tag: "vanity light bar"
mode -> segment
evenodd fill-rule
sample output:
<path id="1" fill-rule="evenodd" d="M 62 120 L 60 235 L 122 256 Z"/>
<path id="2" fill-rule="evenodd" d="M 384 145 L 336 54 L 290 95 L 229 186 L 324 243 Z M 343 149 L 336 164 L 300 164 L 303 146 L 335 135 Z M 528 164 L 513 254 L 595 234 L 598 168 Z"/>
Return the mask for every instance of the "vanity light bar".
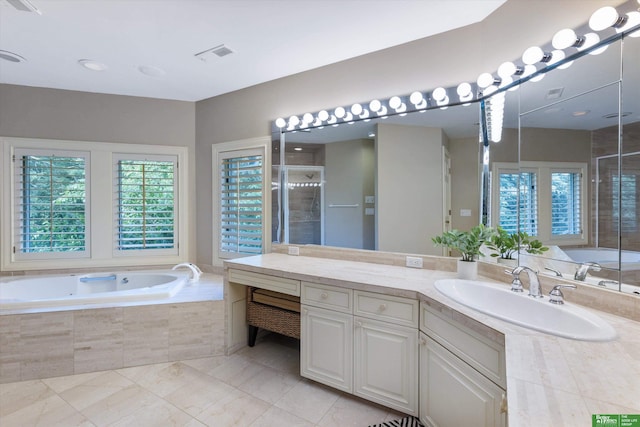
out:
<path id="1" fill-rule="evenodd" d="M 609 6 L 596 10 L 589 21 L 589 28 L 594 31 L 580 36 L 572 29 L 564 29 L 557 32 L 550 43 L 548 51 L 539 46 L 533 46 L 525 50 L 522 56 L 520 65 L 510 62 L 503 63 L 497 70 L 497 75 L 490 73 L 482 73 L 474 83 L 462 83 L 455 88 L 438 87 L 430 93 L 417 91 L 408 95 L 396 96 L 380 100 L 376 99 L 364 104 L 357 103 L 348 107 L 340 106 L 330 111 L 324 110 L 314 113 L 305 113 L 301 118 L 296 115 L 291 116 L 287 119 L 279 118 L 274 121 L 275 128 L 281 131 L 294 131 L 315 128 L 321 128 L 327 125 L 337 126 L 341 124 L 399 115 L 403 116 L 411 112 L 420 112 L 439 108 L 444 109 L 450 106 L 465 105 L 486 99 L 495 92 L 502 95 L 494 102 L 490 99 L 485 110 L 488 116 L 487 131 L 490 140 L 496 142 L 500 141 L 504 111 L 504 90 L 516 90 L 520 83 L 530 80 L 536 82 L 544 78 L 546 72 L 556 68 L 567 68 L 574 62 L 567 59 L 578 53 L 585 53 L 596 55 L 603 52 L 608 46 L 596 32 L 608 31 L 640 38 L 640 11 L 634 10 L 623 15 L 614 8 Z M 451 102 L 450 96 L 454 96 L 455 102 Z M 576 49 L 566 53 L 565 49 Z"/>

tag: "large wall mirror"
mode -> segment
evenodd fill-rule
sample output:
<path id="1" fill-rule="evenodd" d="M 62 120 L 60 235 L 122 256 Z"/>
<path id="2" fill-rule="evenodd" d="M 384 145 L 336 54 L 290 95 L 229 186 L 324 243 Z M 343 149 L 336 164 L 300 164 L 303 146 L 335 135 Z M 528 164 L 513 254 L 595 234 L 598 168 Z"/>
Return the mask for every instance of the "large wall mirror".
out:
<path id="1" fill-rule="evenodd" d="M 273 236 L 275 242 L 322 245 L 434 255 L 442 255 L 441 249 L 433 246 L 430 238 L 449 228 L 467 229 L 483 221 L 495 227 L 511 213 L 511 225 L 541 240 L 550 250 L 539 256 L 522 253 L 518 262 L 533 265 L 543 273 L 562 276 L 598 286 L 638 294 L 640 286 L 640 37 L 623 36 L 610 29 L 614 35 L 604 41 L 598 54 L 577 53 L 573 61 L 549 68 L 505 92 L 504 124 L 501 143 L 489 143 L 489 164 L 483 169 L 484 153 L 479 124 L 482 120 L 480 102 L 443 108 L 303 130 L 274 132 Z M 486 192 L 481 190 L 484 177 L 489 184 Z M 487 206 L 486 218 L 480 207 Z M 587 274 L 576 275 L 577 269 Z"/>

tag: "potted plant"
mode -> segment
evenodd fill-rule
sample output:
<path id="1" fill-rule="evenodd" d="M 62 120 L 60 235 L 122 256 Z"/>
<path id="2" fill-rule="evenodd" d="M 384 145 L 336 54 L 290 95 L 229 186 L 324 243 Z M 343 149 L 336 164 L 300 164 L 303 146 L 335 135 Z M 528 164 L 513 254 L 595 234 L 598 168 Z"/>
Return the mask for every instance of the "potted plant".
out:
<path id="1" fill-rule="evenodd" d="M 486 243 L 487 248 L 495 252 L 489 256 L 497 258 L 499 263 L 514 265 L 516 260 L 514 256 L 520 248 L 531 254 L 541 254 L 550 248 L 543 246 L 539 240 L 533 239 L 524 231 L 513 233 L 509 233 L 498 225 L 497 229 Z"/>
<path id="2" fill-rule="evenodd" d="M 484 226 L 482 223 L 468 231 L 463 231 L 453 230 L 444 232 L 442 235 L 432 238 L 433 243 L 437 246 L 443 246 L 457 251 L 461 254 L 461 258 L 458 262 L 458 277 L 465 279 L 473 279 L 477 278 L 477 267 L 476 258 L 483 255 L 480 250 L 483 243 L 489 240 L 494 233 L 492 229 Z"/>

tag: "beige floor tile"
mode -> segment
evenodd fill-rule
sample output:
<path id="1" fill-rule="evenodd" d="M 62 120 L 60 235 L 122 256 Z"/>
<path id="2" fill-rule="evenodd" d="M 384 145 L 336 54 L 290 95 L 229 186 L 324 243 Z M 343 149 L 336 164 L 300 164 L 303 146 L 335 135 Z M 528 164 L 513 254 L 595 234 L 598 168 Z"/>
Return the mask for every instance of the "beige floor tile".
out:
<path id="1" fill-rule="evenodd" d="M 187 413 L 193 416 L 201 414 L 212 402 L 216 402 L 233 393 L 237 389 L 225 383 L 209 376 L 203 375 L 171 393 L 165 397 L 166 400 Z"/>
<path id="2" fill-rule="evenodd" d="M 219 355 L 221 356 L 216 356 L 182 361 L 182 363 L 192 367 L 197 370 L 207 374 L 212 375 L 214 370 L 219 366 L 227 362 L 233 356 L 229 356 Z"/>
<path id="3" fill-rule="evenodd" d="M 255 422 L 251 424 L 251 427 L 273 427 L 277 426 L 288 427 L 314 427 L 314 424 L 308 421 L 294 415 L 282 409 L 273 406 L 258 418 Z"/>
<path id="4" fill-rule="evenodd" d="M 207 425 L 224 427 L 222 426 L 249 426 L 270 408 L 269 404 L 265 402 L 239 390 L 236 389 L 222 397 L 205 408 L 196 418 Z"/>
<path id="5" fill-rule="evenodd" d="M 79 411 L 83 411 L 84 409 L 101 402 L 112 396 L 135 385 L 132 381 L 113 371 L 106 371 L 97 376 L 89 378 L 87 381 L 80 383 L 59 393 L 61 397 Z"/>
<path id="6" fill-rule="evenodd" d="M 218 379 L 236 387 L 248 380 L 259 373 L 264 366 L 253 361 L 242 355 L 234 355 L 225 362 L 216 368 L 211 373 L 212 376 Z"/>
<path id="7" fill-rule="evenodd" d="M 80 426 L 92 426 L 92 424 L 80 413 L 58 396 L 54 394 L 44 399 L 38 400 L 24 407 L 19 410 L 2 417 L 2 427 L 34 426 L 52 427 L 57 426 L 65 427 Z"/>
<path id="8" fill-rule="evenodd" d="M 202 373 L 191 367 L 180 362 L 171 362 L 169 363 L 143 366 L 118 370 L 118 372 L 155 394 L 163 397 L 184 386 L 196 379 L 202 376 Z"/>
<path id="9" fill-rule="evenodd" d="M 337 400 L 340 394 L 334 390 L 311 381 L 300 381 L 297 385 L 287 392 L 281 399 L 276 402 L 275 406 L 313 423 L 318 423 Z"/>
<path id="10" fill-rule="evenodd" d="M 245 391 L 253 396 L 272 404 L 276 403 L 282 396 L 300 382 L 300 379 L 284 372 L 262 366 L 260 370 L 247 380 L 238 386 L 239 389 Z"/>
<path id="11" fill-rule="evenodd" d="M 131 426 L 140 427 L 168 427 L 187 426 L 194 418 L 164 400 L 157 400 L 146 406 L 123 417 L 109 426 L 112 427 L 127 427 Z"/>
<path id="12" fill-rule="evenodd" d="M 28 381 L 4 384 L 0 385 L 0 417 L 5 417 L 24 408 L 43 400 L 49 398 L 55 394 L 48 386 L 39 380 Z"/>
<path id="13" fill-rule="evenodd" d="M 342 395 L 327 412 L 318 424 L 318 426 L 325 427 L 359 427 L 379 423 L 387 417 L 389 410 L 385 408 L 378 407 L 371 403 L 350 395 Z M 402 418 L 401 416 L 391 419 Z"/>
<path id="14" fill-rule="evenodd" d="M 161 399 L 142 387 L 134 384 L 120 390 L 96 402 L 81 411 L 82 413 L 93 422 L 99 425 L 108 425 L 119 421 L 142 409 L 147 409 L 162 400 Z"/>
<path id="15" fill-rule="evenodd" d="M 61 393 L 67 390 L 89 381 L 94 378 L 101 376 L 105 374 L 105 372 L 98 371 L 100 372 L 95 372 L 72 375 L 59 377 L 49 378 L 44 379 L 40 380 L 48 386 L 57 393 Z"/>

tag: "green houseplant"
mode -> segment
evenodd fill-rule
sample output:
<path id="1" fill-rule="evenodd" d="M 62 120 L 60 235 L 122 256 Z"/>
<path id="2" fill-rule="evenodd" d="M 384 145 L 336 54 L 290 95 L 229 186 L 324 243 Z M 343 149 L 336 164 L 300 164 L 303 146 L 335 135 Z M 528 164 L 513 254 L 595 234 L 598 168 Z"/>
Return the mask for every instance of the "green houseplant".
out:
<path id="1" fill-rule="evenodd" d="M 494 252 L 490 256 L 502 259 L 512 260 L 520 248 L 530 254 L 541 254 L 550 248 L 543 246 L 539 240 L 533 239 L 525 232 L 509 233 L 498 225 L 497 229 L 487 241 L 486 246 Z"/>
<path id="2" fill-rule="evenodd" d="M 483 255 L 480 250 L 481 247 L 494 233 L 493 229 L 480 224 L 467 231 L 460 231 L 456 230 L 446 231 L 441 235 L 432 238 L 433 243 L 437 246 L 441 246 L 450 248 L 459 252 L 462 258 L 458 261 L 458 277 L 465 279 L 475 279 L 477 276 L 477 267 L 476 258 Z"/>

